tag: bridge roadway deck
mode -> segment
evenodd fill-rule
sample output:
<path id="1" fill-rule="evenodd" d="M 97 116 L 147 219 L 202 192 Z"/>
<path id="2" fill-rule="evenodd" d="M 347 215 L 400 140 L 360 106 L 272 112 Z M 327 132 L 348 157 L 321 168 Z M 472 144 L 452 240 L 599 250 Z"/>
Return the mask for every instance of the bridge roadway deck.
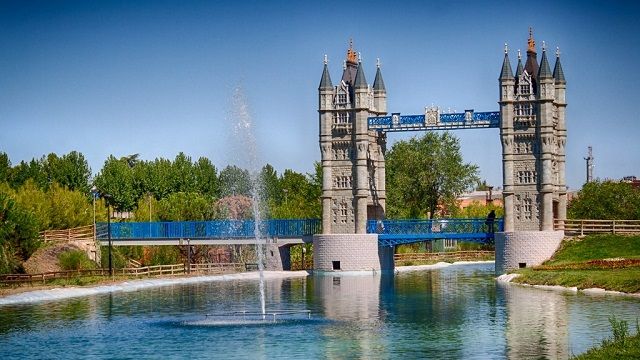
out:
<path id="1" fill-rule="evenodd" d="M 111 234 L 112 246 L 136 245 L 235 245 L 256 244 L 255 235 L 256 225 L 254 220 L 212 220 L 210 221 L 161 222 L 124 222 L 111 224 Z M 378 233 L 379 246 L 389 246 L 441 239 L 453 239 L 486 243 L 493 241 L 494 232 L 503 230 L 503 219 L 496 219 L 493 224 L 489 224 L 483 219 L 433 219 L 431 220 L 370 220 L 367 225 L 367 233 Z M 293 220 L 265 220 L 258 225 L 260 243 L 275 243 L 279 245 L 299 244 L 312 242 L 313 235 L 321 233 L 321 219 L 295 219 Z M 96 228 L 97 238 L 102 245 L 108 245 L 107 223 L 99 223 Z"/>

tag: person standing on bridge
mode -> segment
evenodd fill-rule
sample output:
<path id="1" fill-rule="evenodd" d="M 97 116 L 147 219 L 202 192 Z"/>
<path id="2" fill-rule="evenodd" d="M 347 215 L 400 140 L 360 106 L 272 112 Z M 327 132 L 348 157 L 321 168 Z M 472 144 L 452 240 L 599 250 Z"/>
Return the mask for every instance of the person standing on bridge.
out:
<path id="1" fill-rule="evenodd" d="M 494 226 L 496 214 L 495 215 L 495 210 L 491 210 L 486 219 L 485 223 L 487 226 L 487 232 L 490 233 L 494 233 Z"/>

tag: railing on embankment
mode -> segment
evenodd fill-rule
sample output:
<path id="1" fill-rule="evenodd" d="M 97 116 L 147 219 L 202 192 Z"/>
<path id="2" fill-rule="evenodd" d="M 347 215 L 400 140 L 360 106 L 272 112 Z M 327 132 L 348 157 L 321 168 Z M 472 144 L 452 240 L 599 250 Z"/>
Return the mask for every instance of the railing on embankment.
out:
<path id="1" fill-rule="evenodd" d="M 187 221 L 165 222 L 133 222 L 111 223 L 111 240 L 137 239 L 142 240 L 167 239 L 228 239 L 255 238 L 255 220 L 212 220 L 210 221 Z M 268 220 L 260 222 L 258 228 L 262 235 L 271 238 L 296 238 L 313 235 L 321 232 L 321 219 L 278 219 L 276 220 Z M 107 240 L 107 223 L 97 223 L 97 238 L 102 241 Z"/>
<path id="2" fill-rule="evenodd" d="M 640 234 L 640 220 L 601 220 L 559 219 L 554 219 L 554 226 L 556 230 L 563 230 L 566 235 L 582 235 L 599 233 L 618 234 Z"/>
<path id="3" fill-rule="evenodd" d="M 83 241 L 92 241 L 94 238 L 94 229 L 93 225 L 83 226 L 69 229 L 59 230 L 47 230 L 40 232 L 40 237 L 45 243 L 52 242 L 60 242 Z"/>
<path id="4" fill-rule="evenodd" d="M 219 274 L 245 271 L 245 263 L 203 263 L 201 264 L 190 264 L 190 266 L 183 264 L 161 265 L 133 268 L 114 269 L 114 275 L 139 277 L 144 276 L 172 276 L 189 274 L 194 275 Z M 45 283 L 50 280 L 95 277 L 109 277 L 109 269 L 97 269 L 75 270 L 50 272 L 38 274 L 16 274 L 0 275 L 0 285 L 5 285 L 29 283 Z"/>

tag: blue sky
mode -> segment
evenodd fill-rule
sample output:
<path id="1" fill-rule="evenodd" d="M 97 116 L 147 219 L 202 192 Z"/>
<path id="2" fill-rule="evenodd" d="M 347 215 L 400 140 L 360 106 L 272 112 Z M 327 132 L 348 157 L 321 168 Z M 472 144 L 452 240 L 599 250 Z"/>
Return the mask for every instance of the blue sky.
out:
<path id="1" fill-rule="evenodd" d="M 273 164 L 280 173 L 288 168 L 301 172 L 312 172 L 313 162 L 319 160 L 317 98 L 323 55 L 328 54 L 332 79 L 337 82 L 350 37 L 363 59 L 367 80 L 374 81 L 376 57 L 381 59 L 390 113 L 419 114 L 428 104 L 457 110 L 498 111 L 498 80 L 505 41 L 509 44 L 513 69 L 518 49 L 526 50 L 528 27 L 532 25 L 539 52 L 543 39 L 552 51 L 559 45 L 567 84 L 567 183 L 574 190 L 584 183 L 586 146 L 593 145 L 596 177 L 617 179 L 627 175 L 640 176 L 639 136 L 640 120 L 636 106 L 640 93 L 637 65 L 640 53 L 640 5 L 630 2 L 497 1 L 362 1 L 0 1 L 0 151 L 8 152 L 13 164 L 52 152 L 63 154 L 76 149 L 86 156 L 94 173 L 99 171 L 110 153 L 117 157 L 139 153 L 142 159 L 171 158 L 181 151 L 195 159 L 206 155 L 219 168 L 239 161 L 234 143 L 232 97 L 236 87 L 242 87 L 253 121 L 260 162 Z M 464 160 L 479 165 L 482 179 L 501 187 L 501 150 L 497 129 L 455 131 L 461 142 Z M 419 133 L 389 135 L 391 143 Z"/>

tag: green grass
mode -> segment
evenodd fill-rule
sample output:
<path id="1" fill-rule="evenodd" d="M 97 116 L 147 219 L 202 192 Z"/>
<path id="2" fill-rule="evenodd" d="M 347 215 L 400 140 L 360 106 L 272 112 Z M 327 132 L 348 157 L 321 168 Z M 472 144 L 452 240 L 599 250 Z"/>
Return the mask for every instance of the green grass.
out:
<path id="1" fill-rule="evenodd" d="M 640 267 L 631 268 L 598 270 L 546 270 L 524 269 L 518 271 L 521 275 L 513 280 L 513 282 L 537 285 L 559 285 L 567 287 L 577 287 L 578 289 L 595 288 L 602 288 L 606 290 L 619 291 L 630 293 L 640 292 Z"/>
<path id="2" fill-rule="evenodd" d="M 541 285 L 559 285 L 567 287 L 576 287 L 580 289 L 593 288 L 602 288 L 608 290 L 632 293 L 640 292 L 640 267 L 631 267 L 604 269 L 594 266 L 590 269 L 586 262 L 593 260 L 610 259 L 614 258 L 635 259 L 640 258 L 640 236 L 598 235 L 590 235 L 579 241 L 565 241 L 553 257 L 539 268 L 522 269 L 517 272 L 522 275 L 513 280 L 514 282 Z M 562 267 L 559 269 L 545 269 L 544 266 L 551 266 Z M 579 269 L 571 268 L 579 263 L 583 268 Z"/>
<path id="3" fill-rule="evenodd" d="M 636 359 L 640 359 L 640 327 L 636 319 L 636 334 L 633 336 L 629 336 L 628 327 L 628 322 L 621 320 L 617 320 L 614 318 L 610 318 L 614 337 L 603 341 L 601 346 L 589 350 L 585 353 L 571 358 L 575 360 L 583 360 Z"/>
<path id="4" fill-rule="evenodd" d="M 636 258 L 640 258 L 640 236 L 599 235 L 590 235 L 579 241 L 565 241 L 561 247 L 550 260 L 545 263 L 547 265 L 560 265 L 570 263 L 580 262 L 597 259 L 618 258 L 625 258 L 629 259 Z"/>

